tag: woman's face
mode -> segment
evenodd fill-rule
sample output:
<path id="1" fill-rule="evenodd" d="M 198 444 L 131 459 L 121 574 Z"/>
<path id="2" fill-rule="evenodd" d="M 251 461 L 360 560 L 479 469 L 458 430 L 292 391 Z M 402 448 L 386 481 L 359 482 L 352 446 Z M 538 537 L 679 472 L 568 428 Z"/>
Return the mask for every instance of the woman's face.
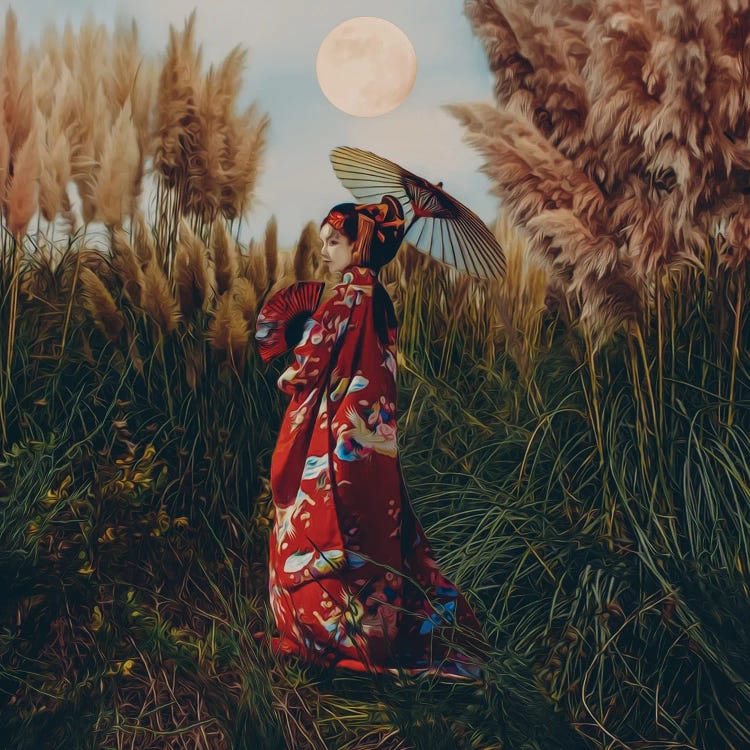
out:
<path id="1" fill-rule="evenodd" d="M 344 234 L 333 228 L 330 224 L 325 223 L 320 231 L 320 237 L 323 243 L 321 253 L 327 272 L 341 272 L 351 264 L 354 247 L 354 242 L 350 241 Z"/>

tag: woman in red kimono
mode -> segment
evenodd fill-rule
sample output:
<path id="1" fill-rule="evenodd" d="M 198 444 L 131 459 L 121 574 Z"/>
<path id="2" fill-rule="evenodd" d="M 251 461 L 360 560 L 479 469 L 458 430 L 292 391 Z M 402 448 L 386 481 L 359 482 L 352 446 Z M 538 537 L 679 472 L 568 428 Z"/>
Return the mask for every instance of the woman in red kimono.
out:
<path id="1" fill-rule="evenodd" d="M 378 269 L 395 256 L 403 238 L 403 211 L 397 199 L 385 195 L 380 204 L 342 204 L 332 209 L 321 224 L 322 256 L 330 271 L 343 273 L 332 297 L 302 318 L 301 338 L 294 348 L 294 362 L 278 377 L 277 386 L 291 397 L 280 430 L 271 465 L 271 487 L 276 516 L 270 538 L 269 596 L 279 636 L 273 639 L 273 649 L 312 662 L 362 671 L 432 673 L 455 679 L 480 679 L 482 670 L 467 652 L 482 653 L 487 647 L 477 620 L 462 593 L 443 576 L 408 498 L 398 457 L 396 425 L 396 367 L 397 323 L 391 298 L 378 279 Z M 280 306 L 272 297 L 259 314 L 256 337 L 265 360 L 288 347 L 269 344 L 280 333 L 272 311 Z M 323 282 L 300 282 L 292 287 L 321 296 Z"/>

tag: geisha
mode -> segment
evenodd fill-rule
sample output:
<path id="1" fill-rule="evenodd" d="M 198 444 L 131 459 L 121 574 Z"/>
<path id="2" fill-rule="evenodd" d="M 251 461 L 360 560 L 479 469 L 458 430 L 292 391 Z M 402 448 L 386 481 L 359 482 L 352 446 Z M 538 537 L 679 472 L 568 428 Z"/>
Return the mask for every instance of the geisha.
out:
<path id="1" fill-rule="evenodd" d="M 446 678 L 476 680 L 482 676 L 479 656 L 487 647 L 480 626 L 464 595 L 441 571 L 410 502 L 402 475 L 397 443 L 397 323 L 392 301 L 377 276 L 380 268 L 395 257 L 405 233 L 403 205 L 392 195 L 384 195 L 377 204 L 337 204 L 321 222 L 322 258 L 330 272 L 342 274 L 329 299 L 319 305 L 323 282 L 300 282 L 276 293 L 259 314 L 256 338 L 265 361 L 293 348 L 294 361 L 281 373 L 276 385 L 290 397 L 272 458 L 271 483 L 275 515 L 269 543 L 269 599 L 278 633 L 271 646 L 278 652 L 310 662 L 361 671 L 431 673 Z M 302 322 L 291 337 L 292 321 Z"/>

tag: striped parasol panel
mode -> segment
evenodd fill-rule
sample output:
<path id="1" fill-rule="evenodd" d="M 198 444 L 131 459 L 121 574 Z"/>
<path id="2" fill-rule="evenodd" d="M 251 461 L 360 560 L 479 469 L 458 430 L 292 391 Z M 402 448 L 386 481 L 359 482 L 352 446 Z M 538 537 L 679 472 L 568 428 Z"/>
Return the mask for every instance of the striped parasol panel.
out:
<path id="1" fill-rule="evenodd" d="M 503 278 L 506 271 L 506 260 L 502 249 L 494 235 L 477 215 L 442 189 L 442 183 L 435 185 L 392 162 L 371 152 L 351 147 L 338 147 L 332 150 L 330 157 L 336 175 L 357 200 L 364 203 L 378 203 L 386 193 L 394 196 L 402 205 L 407 228 L 405 238 L 410 244 L 441 262 L 478 278 Z"/>

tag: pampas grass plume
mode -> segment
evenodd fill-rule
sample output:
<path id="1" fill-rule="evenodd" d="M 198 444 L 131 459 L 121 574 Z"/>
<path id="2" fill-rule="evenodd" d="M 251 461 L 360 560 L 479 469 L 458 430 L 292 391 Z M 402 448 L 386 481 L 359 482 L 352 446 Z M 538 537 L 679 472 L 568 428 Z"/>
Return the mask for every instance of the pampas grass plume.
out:
<path id="1" fill-rule="evenodd" d="M 137 259 L 142 269 L 153 259 L 157 259 L 156 248 L 151 229 L 148 225 L 142 211 L 136 209 L 131 222 L 133 241 L 133 248 Z"/>
<path id="2" fill-rule="evenodd" d="M 42 216 L 49 222 L 53 221 L 57 215 L 63 208 L 63 200 L 71 174 L 71 148 L 65 133 L 48 130 L 48 138 L 53 138 L 51 147 L 45 144 L 42 149 L 43 151 L 45 168 L 41 170 L 39 196 L 39 205 Z"/>
<path id="3" fill-rule="evenodd" d="M 38 124 L 35 123 L 13 161 L 13 176 L 9 185 L 6 200 L 7 221 L 10 232 L 17 237 L 23 236 L 26 232 L 29 223 L 38 208 L 39 182 L 41 163 L 38 135 Z"/>
<path id="4" fill-rule="evenodd" d="M 142 294 L 144 286 L 144 276 L 133 249 L 123 228 L 116 228 L 112 234 L 112 265 L 122 284 L 125 296 L 137 307 L 142 307 Z"/>
<path id="5" fill-rule="evenodd" d="M 0 121 L 0 203 L 4 204 L 6 199 L 7 191 L 9 180 L 10 154 L 10 142 L 4 124 Z"/>
<path id="6" fill-rule="evenodd" d="M 177 303 L 171 293 L 169 287 L 169 283 L 161 268 L 157 264 L 156 260 L 152 258 L 146 265 L 143 272 L 143 302 L 146 310 L 162 333 L 169 334 L 176 329 L 180 320 L 180 311 Z"/>
<path id="7" fill-rule="evenodd" d="M 176 250 L 174 272 L 180 308 L 185 319 L 189 319 L 196 308 L 208 309 L 215 295 L 216 282 L 213 268 L 209 265 L 207 249 L 199 237 L 195 235 L 184 218 L 180 221 L 178 242 Z"/>
<path id="8" fill-rule="evenodd" d="M 272 215 L 266 226 L 264 238 L 264 243 L 265 263 L 268 286 L 272 285 L 276 281 L 278 270 L 279 255 L 278 248 L 278 229 L 276 217 Z"/>
<path id="9" fill-rule="evenodd" d="M 248 255 L 243 257 L 243 276 L 250 281 L 257 297 L 262 298 L 265 294 L 266 290 L 269 285 L 267 269 L 266 270 L 267 256 L 257 242 L 252 242 L 250 246 Z"/>
<path id="10" fill-rule="evenodd" d="M 134 202 L 134 187 L 136 183 L 136 176 L 141 170 L 141 157 L 137 139 L 137 134 L 132 120 L 130 101 L 128 98 L 119 113 L 112 130 L 107 137 L 102 155 L 101 166 L 97 180 L 96 201 L 100 217 L 109 226 L 121 225 L 125 215 L 132 214 Z"/>
<path id="11" fill-rule="evenodd" d="M 297 280 L 307 280 L 312 278 L 313 274 L 313 256 L 315 252 L 320 246 L 320 242 L 317 227 L 315 223 L 311 221 L 303 228 L 294 253 L 294 275 Z"/>
<path id="12" fill-rule="evenodd" d="M 236 244 L 229 234 L 223 221 L 216 221 L 212 228 L 212 247 L 214 259 L 217 293 L 222 294 L 231 287 L 233 282 L 239 276 L 239 256 Z"/>
<path id="13" fill-rule="evenodd" d="M 124 325 L 124 318 L 118 309 L 112 296 L 104 284 L 93 271 L 83 265 L 79 270 L 79 276 L 83 303 L 97 325 L 113 343 L 117 341 Z"/>

